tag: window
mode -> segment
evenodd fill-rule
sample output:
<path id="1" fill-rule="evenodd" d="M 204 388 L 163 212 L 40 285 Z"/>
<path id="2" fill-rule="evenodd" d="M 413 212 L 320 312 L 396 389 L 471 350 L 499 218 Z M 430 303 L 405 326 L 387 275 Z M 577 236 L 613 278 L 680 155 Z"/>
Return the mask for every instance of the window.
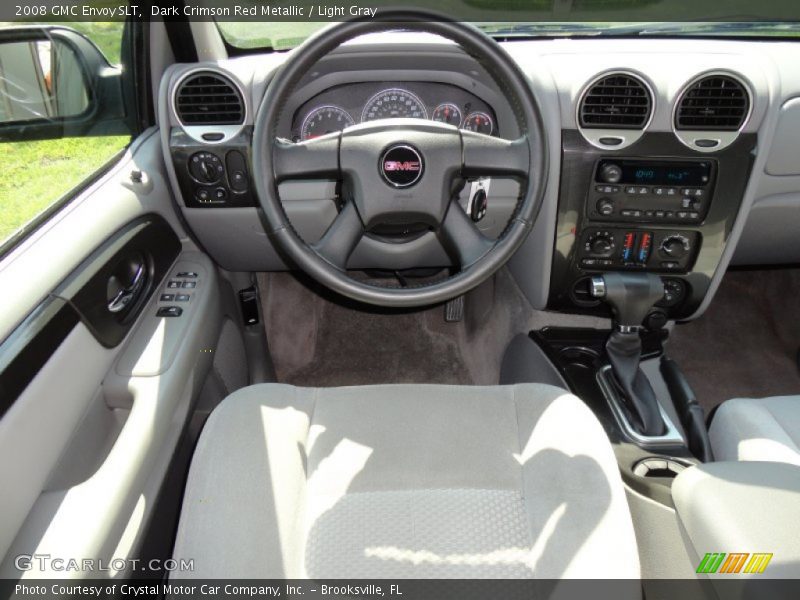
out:
<path id="1" fill-rule="evenodd" d="M 31 25 L 42 26 L 42 41 L 1 41 L 0 46 L 0 124 L 4 125 L 45 120 L 50 123 L 62 123 L 63 127 L 38 135 L 38 139 L 20 139 L 0 128 L 0 247 L 22 235 L 47 212 L 71 196 L 70 192 L 112 160 L 129 144 L 131 137 L 125 125 L 97 127 L 96 123 L 76 125 L 88 110 L 92 90 L 80 87 L 81 69 L 85 68 L 84 56 L 62 50 L 60 35 L 65 35 L 66 49 L 71 36 L 80 34 L 92 41 L 103 55 L 96 58 L 121 69 L 124 22 L 74 22 L 68 23 L 0 22 L 0 33 L 11 26 Z M 118 109 L 122 116 L 123 106 L 121 101 Z M 47 29 L 49 25 L 58 27 L 53 30 Z"/>

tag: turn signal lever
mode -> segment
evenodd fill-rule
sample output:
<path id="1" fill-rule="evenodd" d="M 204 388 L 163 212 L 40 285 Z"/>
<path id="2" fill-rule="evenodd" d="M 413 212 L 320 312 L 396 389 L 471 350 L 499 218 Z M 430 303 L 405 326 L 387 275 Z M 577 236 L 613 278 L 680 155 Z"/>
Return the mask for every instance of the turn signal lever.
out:
<path id="1" fill-rule="evenodd" d="M 591 278 L 591 292 L 593 296 L 606 302 L 611 307 L 614 319 L 614 327 L 606 345 L 606 350 L 618 389 L 630 412 L 634 427 L 646 436 L 658 436 L 664 433 L 665 428 L 654 391 L 640 367 L 642 344 L 639 334 L 643 321 L 656 302 L 663 298 L 664 288 L 662 281 L 657 275 L 646 273 L 608 273 Z"/>

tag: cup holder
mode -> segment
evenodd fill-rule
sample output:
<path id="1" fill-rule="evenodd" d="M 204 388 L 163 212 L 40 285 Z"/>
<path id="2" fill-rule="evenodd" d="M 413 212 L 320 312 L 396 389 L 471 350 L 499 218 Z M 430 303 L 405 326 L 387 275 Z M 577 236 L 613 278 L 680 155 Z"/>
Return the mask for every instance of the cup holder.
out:
<path id="1" fill-rule="evenodd" d="M 685 464 L 674 459 L 661 457 L 649 457 L 635 463 L 633 467 L 633 473 L 637 476 L 647 478 L 666 478 L 670 479 L 674 478 L 690 465 Z"/>
<path id="2" fill-rule="evenodd" d="M 588 368 L 592 368 L 599 356 L 598 352 L 590 348 L 579 346 L 569 346 L 559 350 L 559 358 L 567 365 Z"/>

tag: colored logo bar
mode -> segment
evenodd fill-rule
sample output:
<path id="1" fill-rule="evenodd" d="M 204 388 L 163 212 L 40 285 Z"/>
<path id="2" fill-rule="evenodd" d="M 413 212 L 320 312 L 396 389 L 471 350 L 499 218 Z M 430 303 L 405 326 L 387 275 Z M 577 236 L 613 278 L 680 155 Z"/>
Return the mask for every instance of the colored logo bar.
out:
<path id="1" fill-rule="evenodd" d="M 696 570 L 697 573 L 710 574 L 756 574 L 763 573 L 773 556 L 773 553 L 706 553 Z"/>

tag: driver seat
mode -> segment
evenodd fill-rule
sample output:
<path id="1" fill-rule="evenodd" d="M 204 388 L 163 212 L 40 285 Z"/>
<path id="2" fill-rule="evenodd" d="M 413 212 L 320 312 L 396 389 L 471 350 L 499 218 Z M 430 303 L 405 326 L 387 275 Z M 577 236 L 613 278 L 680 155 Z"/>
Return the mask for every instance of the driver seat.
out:
<path id="1" fill-rule="evenodd" d="M 541 384 L 486 387 L 437 385 L 390 385 L 315 389 L 263 383 L 234 392 L 212 413 L 198 442 L 190 470 L 174 552 L 175 559 L 194 559 L 194 570 L 172 576 L 205 579 L 230 578 L 639 578 L 641 572 L 633 527 L 614 453 L 602 426 L 583 402 L 563 389 Z"/>

